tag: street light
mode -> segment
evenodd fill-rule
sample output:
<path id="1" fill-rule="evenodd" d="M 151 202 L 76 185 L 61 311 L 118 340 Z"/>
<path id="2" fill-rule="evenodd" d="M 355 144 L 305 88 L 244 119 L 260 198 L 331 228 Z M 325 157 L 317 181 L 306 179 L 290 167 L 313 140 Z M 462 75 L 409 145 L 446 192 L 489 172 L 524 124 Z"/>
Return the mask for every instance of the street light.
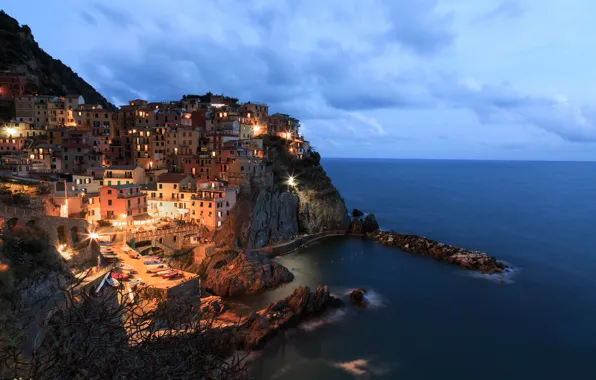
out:
<path id="1" fill-rule="evenodd" d="M 290 176 L 287 182 L 288 185 L 294 187 L 296 184 L 295 178 L 292 176 Z"/>

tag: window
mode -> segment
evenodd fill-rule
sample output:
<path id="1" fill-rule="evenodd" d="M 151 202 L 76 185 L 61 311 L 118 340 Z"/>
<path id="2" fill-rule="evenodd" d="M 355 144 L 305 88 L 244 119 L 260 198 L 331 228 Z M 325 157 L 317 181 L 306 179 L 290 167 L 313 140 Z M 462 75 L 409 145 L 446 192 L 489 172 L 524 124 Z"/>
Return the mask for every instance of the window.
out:
<path id="1" fill-rule="evenodd" d="M 177 189 L 177 184 L 174 184 L 173 187 L 175 189 Z"/>
<path id="2" fill-rule="evenodd" d="M 111 206 L 112 204 L 112 200 L 108 200 L 108 205 Z"/>
<path id="3" fill-rule="evenodd" d="M 163 188 L 162 184 L 159 184 L 159 189 L 162 189 Z"/>

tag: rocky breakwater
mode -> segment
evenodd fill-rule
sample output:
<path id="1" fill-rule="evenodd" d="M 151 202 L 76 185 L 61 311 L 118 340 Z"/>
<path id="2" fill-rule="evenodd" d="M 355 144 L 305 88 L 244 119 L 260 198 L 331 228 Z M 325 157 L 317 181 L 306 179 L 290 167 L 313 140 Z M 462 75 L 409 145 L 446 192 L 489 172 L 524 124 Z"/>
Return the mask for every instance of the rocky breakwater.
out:
<path id="1" fill-rule="evenodd" d="M 438 242 L 427 238 L 414 235 L 408 235 L 385 231 L 377 231 L 368 235 L 372 237 L 379 243 L 383 245 L 397 247 L 404 251 L 431 255 L 437 259 L 444 260 L 470 270 L 476 270 L 486 274 L 491 274 L 500 273 L 509 269 L 507 265 L 493 257 L 489 256 L 485 253 L 477 251 L 468 250 Z"/>
<path id="2" fill-rule="evenodd" d="M 254 312 L 243 322 L 240 325 L 234 334 L 233 340 L 237 349 L 253 349 L 261 347 L 263 343 L 281 329 L 293 326 L 309 318 L 321 315 L 329 310 L 344 307 L 344 302 L 330 294 L 327 286 L 319 286 L 313 291 L 308 287 L 299 287 L 289 296 L 271 304 L 266 308 L 258 312 Z"/>
<path id="3" fill-rule="evenodd" d="M 294 277 L 288 269 L 263 255 L 249 252 L 243 254 L 233 250 L 219 252 L 203 261 L 199 272 L 202 276 L 202 284 L 207 291 L 219 296 L 235 296 L 258 293 L 292 281 Z"/>

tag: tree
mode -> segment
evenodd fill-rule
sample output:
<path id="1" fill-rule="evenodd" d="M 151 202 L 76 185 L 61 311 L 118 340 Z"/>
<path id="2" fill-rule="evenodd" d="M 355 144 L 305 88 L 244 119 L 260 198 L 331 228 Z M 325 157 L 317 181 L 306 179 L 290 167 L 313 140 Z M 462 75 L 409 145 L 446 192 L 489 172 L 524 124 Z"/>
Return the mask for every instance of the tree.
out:
<path id="1" fill-rule="evenodd" d="M 70 275 L 69 269 L 46 238 L 25 227 L 21 232 L 6 235 L 0 251 L 0 378 L 69 379 L 146 379 L 179 378 L 230 379 L 244 378 L 246 374 L 246 361 L 233 353 L 233 335 L 235 326 L 219 329 L 214 324 L 215 313 L 208 312 L 190 298 L 165 298 L 162 290 L 149 287 L 138 289 L 136 299 L 131 301 L 127 289 L 106 286 L 98 297 L 95 292 L 100 276 L 94 283 L 84 276 L 78 279 Z"/>
<path id="2" fill-rule="evenodd" d="M 106 288 L 101 296 L 95 296 L 93 288 L 80 288 L 81 280 L 61 290 L 56 306 L 46 314 L 37 330 L 38 342 L 34 347 L 26 347 L 27 342 L 22 329 L 4 329 L 0 351 L 0 378 L 69 379 L 125 379 L 190 378 L 221 379 L 237 379 L 247 377 L 245 359 L 237 356 L 231 357 L 231 330 L 214 329 L 213 320 L 202 315 L 197 306 L 185 299 L 131 301 L 124 289 Z M 16 319 L 10 326 L 27 325 L 27 321 Z M 20 310 L 11 316 L 27 315 L 26 311 Z"/>

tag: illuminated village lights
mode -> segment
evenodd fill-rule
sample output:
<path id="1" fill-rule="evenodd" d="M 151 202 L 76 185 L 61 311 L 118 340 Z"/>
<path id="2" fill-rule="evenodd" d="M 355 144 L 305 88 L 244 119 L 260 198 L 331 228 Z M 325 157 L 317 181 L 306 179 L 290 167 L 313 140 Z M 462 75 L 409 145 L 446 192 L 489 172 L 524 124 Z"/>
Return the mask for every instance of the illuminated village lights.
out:
<path id="1" fill-rule="evenodd" d="M 296 185 L 296 181 L 294 177 L 295 176 L 290 176 L 288 179 L 287 184 L 292 187 L 295 187 Z"/>

